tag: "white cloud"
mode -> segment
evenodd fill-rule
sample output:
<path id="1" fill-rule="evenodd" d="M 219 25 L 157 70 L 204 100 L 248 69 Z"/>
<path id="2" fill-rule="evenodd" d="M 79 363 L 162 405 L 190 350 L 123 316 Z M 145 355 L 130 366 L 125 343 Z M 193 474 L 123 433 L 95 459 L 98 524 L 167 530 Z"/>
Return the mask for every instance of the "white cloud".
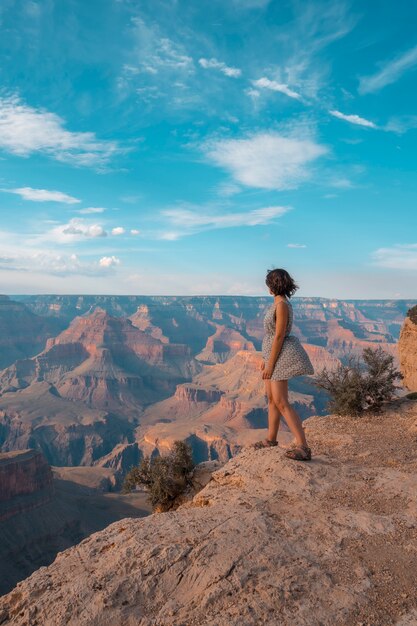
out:
<path id="1" fill-rule="evenodd" d="M 51 251 L 46 251 L 34 250 L 26 252 L 17 251 L 9 248 L 7 255 L 0 257 L 0 271 L 14 272 L 16 274 L 30 274 L 34 273 L 47 275 L 66 276 L 76 275 L 81 276 L 97 276 L 102 273 L 103 268 L 113 266 L 112 262 L 108 265 L 102 264 L 101 261 L 84 261 L 75 254 L 62 254 Z"/>
<path id="2" fill-rule="evenodd" d="M 2 189 L 1 191 L 12 193 L 19 195 L 24 199 L 27 200 L 39 202 L 45 202 L 50 201 L 68 204 L 74 204 L 82 202 L 79 199 L 59 191 L 40 189 L 34 189 L 30 187 L 21 187 L 23 188 L 7 189 Z M 1 125 L 0 127 L 0 137 L 1 135 Z"/>
<path id="3" fill-rule="evenodd" d="M 372 122 L 355 114 L 349 115 L 344 114 L 339 111 L 335 110 L 329 110 L 329 113 L 333 116 L 337 118 L 348 122 L 357 125 L 370 128 L 377 129 L 378 127 Z"/>
<path id="4" fill-rule="evenodd" d="M 120 227 L 114 227 L 111 232 L 112 234 L 112 235 L 116 236 L 121 235 L 125 233 L 125 229 L 123 227 L 119 226 Z"/>
<path id="5" fill-rule="evenodd" d="M 34 153 L 43 153 L 59 161 L 67 162 L 77 166 L 104 166 L 119 149 L 115 142 L 98 140 L 93 132 L 71 132 L 66 129 L 64 120 L 54 113 L 32 107 L 25 104 L 16 96 L 0 97 L 0 148 L 10 153 L 23 157 L 27 157 Z"/>
<path id="6" fill-rule="evenodd" d="M 236 68 L 228 66 L 223 62 L 219 61 L 214 58 L 208 59 L 204 58 L 200 58 L 198 62 L 205 69 L 217 69 L 227 76 L 235 78 L 240 77 L 242 73 L 241 69 Z"/>
<path id="7" fill-rule="evenodd" d="M 374 251 L 371 256 L 375 265 L 386 268 L 401 270 L 417 270 L 417 243 L 411 244 L 397 244 L 388 248 L 380 248 Z"/>
<path id="8" fill-rule="evenodd" d="M 271 80 L 265 77 L 261 77 L 263 78 L 251 81 L 254 87 L 268 89 L 273 91 L 282 93 L 293 99 L 301 99 L 301 95 L 288 87 L 288 84 L 280 83 L 274 80 Z"/>
<path id="9" fill-rule="evenodd" d="M 259 98 L 261 94 L 260 93 L 259 91 L 251 88 L 247 88 L 249 89 L 244 90 L 244 93 L 250 97 L 254 99 L 255 99 Z"/>
<path id="10" fill-rule="evenodd" d="M 99 224 L 89 222 L 83 218 L 73 218 L 67 223 L 58 225 L 47 232 L 34 238 L 34 242 L 40 242 L 71 243 L 88 238 L 95 238 L 106 237 L 107 233 L 103 227 Z"/>
<path id="11" fill-rule="evenodd" d="M 263 8 L 267 6 L 270 2 L 272 0 L 232 0 L 234 5 L 242 9 L 248 9 Z"/>
<path id="12" fill-rule="evenodd" d="M 130 232 L 130 234 L 135 236 L 140 234 L 140 231 L 137 229 L 131 229 Z"/>
<path id="13" fill-rule="evenodd" d="M 77 211 L 77 213 L 82 214 L 88 215 L 89 214 L 99 214 L 103 213 L 106 209 L 102 207 L 86 207 L 88 208 L 81 209 Z"/>
<path id="14" fill-rule="evenodd" d="M 161 211 L 164 221 L 170 225 L 170 229 L 159 234 L 157 238 L 172 240 L 178 239 L 182 236 L 195 234 L 205 230 L 234 227 L 265 225 L 271 223 L 276 219 L 288 212 L 292 208 L 284 206 L 270 206 L 244 212 L 228 213 L 221 214 L 208 210 L 204 211 L 199 207 L 195 207 L 193 210 L 188 208 L 169 209 Z"/>
<path id="15" fill-rule="evenodd" d="M 116 266 L 120 264 L 120 259 L 114 256 L 105 256 L 100 259 L 99 263 L 100 267 L 104 268 L 108 268 Z"/>
<path id="16" fill-rule="evenodd" d="M 372 93 L 378 91 L 384 87 L 397 81 L 406 71 L 414 68 L 417 64 L 417 46 L 415 46 L 402 55 L 386 63 L 379 71 L 372 75 L 366 76 L 360 78 L 359 91 L 362 94 Z"/>
<path id="17" fill-rule="evenodd" d="M 288 248 L 306 248 L 307 246 L 305 244 L 289 243 L 287 245 Z"/>
<path id="18" fill-rule="evenodd" d="M 226 168 L 238 182 L 250 187 L 282 190 L 296 188 L 310 177 L 310 171 L 309 167 L 311 163 L 328 152 L 327 148 L 308 138 L 289 137 L 273 132 L 265 132 L 250 136 L 245 139 L 225 139 L 215 140 L 207 143 L 202 147 L 208 158 L 216 165 Z"/>

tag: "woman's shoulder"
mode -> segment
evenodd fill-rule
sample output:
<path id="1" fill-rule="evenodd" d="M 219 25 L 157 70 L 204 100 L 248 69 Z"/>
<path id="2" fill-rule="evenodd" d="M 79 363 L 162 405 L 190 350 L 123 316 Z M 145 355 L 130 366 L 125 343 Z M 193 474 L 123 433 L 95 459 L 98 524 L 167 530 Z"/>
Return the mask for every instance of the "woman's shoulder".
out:
<path id="1" fill-rule="evenodd" d="M 287 305 L 291 304 L 289 302 L 284 300 L 280 300 L 273 303 L 274 311 L 277 312 L 284 311 L 288 311 L 289 306 Z"/>
<path id="2" fill-rule="evenodd" d="M 291 306 L 291 303 L 287 300 L 280 300 L 275 302 L 274 301 L 275 308 L 276 308 L 281 305 L 287 306 Z"/>

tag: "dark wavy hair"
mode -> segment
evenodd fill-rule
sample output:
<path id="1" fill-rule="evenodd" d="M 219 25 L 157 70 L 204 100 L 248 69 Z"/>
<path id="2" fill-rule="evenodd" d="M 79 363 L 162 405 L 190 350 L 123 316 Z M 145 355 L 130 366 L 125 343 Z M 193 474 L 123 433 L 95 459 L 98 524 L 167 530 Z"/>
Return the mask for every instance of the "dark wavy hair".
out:
<path id="1" fill-rule="evenodd" d="M 279 268 L 275 268 L 267 271 L 267 273 L 265 281 L 266 285 L 270 288 L 274 295 L 280 295 L 285 296 L 289 298 L 294 294 L 299 287 L 298 286 L 288 272 L 284 269 Z"/>

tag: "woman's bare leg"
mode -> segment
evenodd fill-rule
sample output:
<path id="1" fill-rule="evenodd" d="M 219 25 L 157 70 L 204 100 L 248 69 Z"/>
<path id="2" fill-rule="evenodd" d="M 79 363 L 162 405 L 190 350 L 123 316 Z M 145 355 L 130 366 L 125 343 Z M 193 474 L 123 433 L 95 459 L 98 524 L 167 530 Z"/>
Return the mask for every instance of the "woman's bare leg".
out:
<path id="1" fill-rule="evenodd" d="M 288 401 L 288 380 L 275 381 L 273 380 L 267 380 L 270 384 L 271 392 L 273 400 L 279 414 L 283 415 L 291 431 L 295 438 L 297 444 L 307 446 L 307 443 L 302 422 L 298 414 Z"/>
<path id="2" fill-rule="evenodd" d="M 265 379 L 265 390 L 268 400 L 268 439 L 271 441 L 276 441 L 280 423 L 280 419 L 281 415 L 279 411 L 274 402 L 271 387 L 271 383 L 270 379 Z"/>

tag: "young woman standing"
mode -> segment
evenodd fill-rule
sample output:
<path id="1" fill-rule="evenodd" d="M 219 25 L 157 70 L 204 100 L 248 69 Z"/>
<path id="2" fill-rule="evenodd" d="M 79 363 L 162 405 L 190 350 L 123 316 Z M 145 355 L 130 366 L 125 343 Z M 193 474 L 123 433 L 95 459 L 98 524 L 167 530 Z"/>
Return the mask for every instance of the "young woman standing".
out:
<path id="1" fill-rule="evenodd" d="M 314 374 L 314 369 L 308 355 L 297 337 L 290 334 L 293 321 L 293 312 L 292 305 L 289 300 L 298 288 L 294 280 L 285 269 L 273 269 L 268 271 L 265 282 L 274 298 L 273 304 L 267 309 L 264 319 L 264 337 L 262 343 L 262 377 L 265 381 L 265 389 L 268 400 L 268 438 L 253 444 L 255 448 L 277 446 L 277 437 L 281 415 L 284 417 L 295 439 L 295 444 L 284 453 L 289 458 L 302 461 L 311 461 L 311 450 L 308 446 L 300 417 L 288 401 L 288 380 L 296 376 Z"/>

